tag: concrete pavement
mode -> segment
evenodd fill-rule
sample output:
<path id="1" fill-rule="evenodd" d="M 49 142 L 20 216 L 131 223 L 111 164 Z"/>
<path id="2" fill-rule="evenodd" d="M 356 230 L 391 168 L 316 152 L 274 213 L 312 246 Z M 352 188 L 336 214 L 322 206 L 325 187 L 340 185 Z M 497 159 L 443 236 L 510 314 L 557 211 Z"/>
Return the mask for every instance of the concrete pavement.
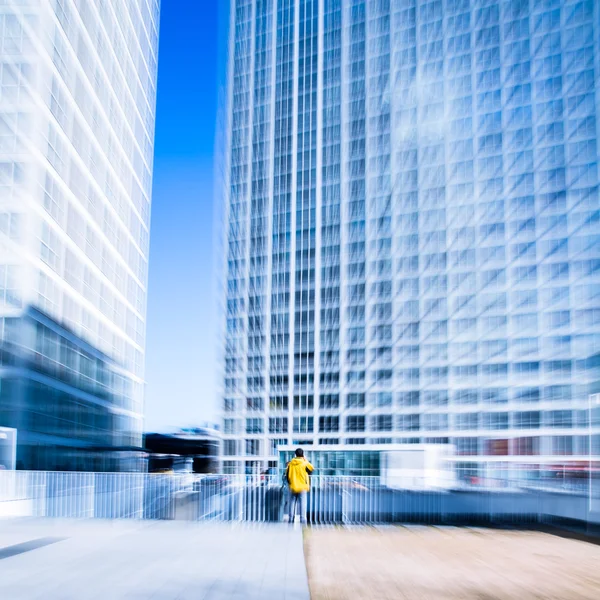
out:
<path id="1" fill-rule="evenodd" d="M 262 599 L 307 600 L 309 595 L 302 541 L 302 532 L 299 527 L 285 524 L 259 524 L 195 523 L 176 521 L 91 520 L 69 521 L 46 519 L 0 519 L 0 599 L 11 600 L 180 600 Z"/>

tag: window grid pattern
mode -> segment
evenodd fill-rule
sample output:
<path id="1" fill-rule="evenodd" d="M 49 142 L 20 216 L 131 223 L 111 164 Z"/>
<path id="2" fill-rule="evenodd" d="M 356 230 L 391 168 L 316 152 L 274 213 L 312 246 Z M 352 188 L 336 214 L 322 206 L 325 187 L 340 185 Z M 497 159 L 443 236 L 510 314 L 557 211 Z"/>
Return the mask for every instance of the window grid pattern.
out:
<path id="1" fill-rule="evenodd" d="M 306 421 L 297 420 L 298 431 L 317 444 L 320 427 L 330 427 L 325 418 L 339 416 L 339 443 L 363 443 L 368 439 L 402 441 L 448 440 L 464 455 L 514 454 L 523 456 L 585 453 L 587 394 L 596 379 L 594 358 L 600 351 L 600 253 L 598 238 L 597 102 L 599 39 L 592 1 L 564 0 L 553 3 L 447 0 L 374 0 L 278 0 L 274 40 L 276 78 L 273 180 L 270 371 L 264 398 L 289 397 L 285 415 L 295 419 L 316 418 L 311 433 Z M 370 432 L 386 431 L 386 437 L 368 437 Z M 314 146 L 318 133 L 323 141 L 318 153 Z"/>

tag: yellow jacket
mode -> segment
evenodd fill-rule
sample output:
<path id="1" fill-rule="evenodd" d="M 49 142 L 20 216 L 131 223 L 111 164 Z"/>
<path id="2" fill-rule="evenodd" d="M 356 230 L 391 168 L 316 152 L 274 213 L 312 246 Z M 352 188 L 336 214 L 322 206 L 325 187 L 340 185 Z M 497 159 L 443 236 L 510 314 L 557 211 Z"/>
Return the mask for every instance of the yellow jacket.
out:
<path id="1" fill-rule="evenodd" d="M 309 477 L 308 473 L 313 471 L 314 467 L 304 458 L 295 457 L 288 464 L 286 471 L 286 477 L 289 484 L 290 490 L 293 493 L 299 493 L 305 491 L 309 491 L 310 487 Z"/>

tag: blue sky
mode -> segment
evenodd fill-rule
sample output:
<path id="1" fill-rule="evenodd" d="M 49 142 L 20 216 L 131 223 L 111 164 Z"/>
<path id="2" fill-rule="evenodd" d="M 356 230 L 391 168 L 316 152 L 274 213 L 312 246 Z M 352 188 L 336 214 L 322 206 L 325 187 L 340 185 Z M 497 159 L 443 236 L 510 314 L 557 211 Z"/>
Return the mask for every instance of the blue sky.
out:
<path id="1" fill-rule="evenodd" d="M 213 160 L 219 84 L 223 66 L 222 55 L 224 22 L 219 0 L 163 0 L 161 11 L 154 173 L 153 187 L 147 328 L 145 430 L 160 430 L 193 425 L 216 418 L 216 400 L 215 303 L 211 297 L 213 278 Z"/>

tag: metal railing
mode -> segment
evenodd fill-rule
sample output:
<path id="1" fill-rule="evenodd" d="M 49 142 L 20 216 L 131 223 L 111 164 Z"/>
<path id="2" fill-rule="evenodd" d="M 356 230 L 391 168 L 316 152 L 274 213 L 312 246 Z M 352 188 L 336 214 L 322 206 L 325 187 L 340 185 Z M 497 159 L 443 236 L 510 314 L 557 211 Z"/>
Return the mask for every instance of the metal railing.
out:
<path id="1" fill-rule="evenodd" d="M 177 519 L 195 521 L 247 521 L 251 522 L 282 521 L 287 512 L 289 492 L 277 475 L 218 475 L 0 471 L 0 516 L 24 516 L 76 518 L 135 519 Z M 565 518 L 600 523 L 600 481 L 569 483 L 540 479 L 533 481 L 481 481 L 473 482 L 454 479 L 445 487 L 434 489 L 412 478 L 410 487 L 384 486 L 379 477 L 315 476 L 311 477 L 311 488 L 307 503 L 308 521 L 319 524 L 412 522 L 419 523 L 531 522 Z"/>

